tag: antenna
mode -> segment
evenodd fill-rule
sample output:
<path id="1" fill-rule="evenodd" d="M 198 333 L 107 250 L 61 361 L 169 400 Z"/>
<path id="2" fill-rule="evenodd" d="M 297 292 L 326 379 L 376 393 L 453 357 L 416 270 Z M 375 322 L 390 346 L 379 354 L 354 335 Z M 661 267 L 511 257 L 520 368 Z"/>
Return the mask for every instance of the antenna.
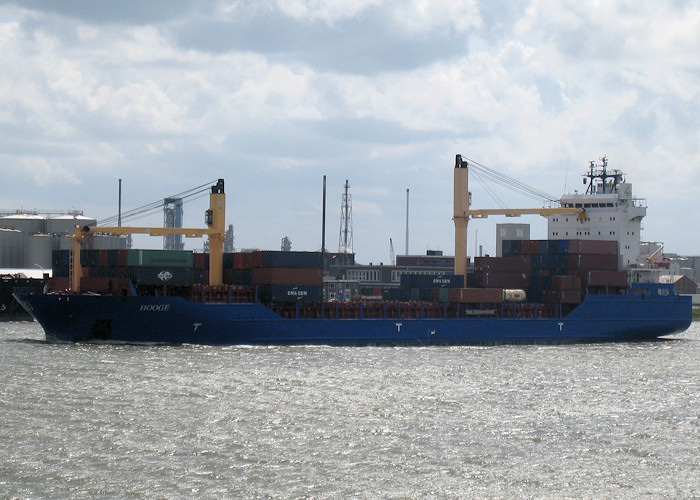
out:
<path id="1" fill-rule="evenodd" d="M 406 228 L 405 233 L 406 231 L 405 240 L 405 255 L 409 255 L 409 189 L 406 189 Z"/>
<path id="2" fill-rule="evenodd" d="M 347 179 L 344 186 L 344 193 L 342 197 L 341 208 L 341 215 L 339 241 L 339 253 L 353 253 L 352 220 L 352 207 L 351 196 L 349 193 L 349 182 Z"/>
<path id="3" fill-rule="evenodd" d="M 118 191 L 118 227 L 122 227 L 122 218 L 121 216 L 122 212 L 121 208 L 122 204 L 122 180 L 120 177 L 118 185 L 119 186 Z"/>

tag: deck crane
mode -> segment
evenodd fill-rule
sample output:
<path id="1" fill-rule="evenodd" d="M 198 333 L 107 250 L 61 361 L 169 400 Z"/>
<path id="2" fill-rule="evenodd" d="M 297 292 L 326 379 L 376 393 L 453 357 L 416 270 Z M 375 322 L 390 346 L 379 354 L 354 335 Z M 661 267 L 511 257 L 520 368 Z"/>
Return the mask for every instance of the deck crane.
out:
<path id="1" fill-rule="evenodd" d="M 471 194 L 468 187 L 469 177 L 469 163 L 460 155 L 456 155 L 454 174 L 454 215 L 453 219 L 455 227 L 455 249 L 454 274 L 463 276 L 465 285 L 467 281 L 467 226 L 470 218 L 485 218 L 491 215 L 503 215 L 507 217 L 517 217 L 528 214 L 537 214 L 543 216 L 555 214 L 579 214 L 578 217 L 583 217 L 584 209 L 580 208 L 548 208 L 518 209 L 487 209 L 473 210 L 469 208 L 471 201 Z"/>
<path id="2" fill-rule="evenodd" d="M 395 253 L 394 249 L 393 242 L 392 238 L 390 238 L 390 259 L 391 265 L 395 265 L 396 258 L 395 257 Z"/>
<path id="3" fill-rule="evenodd" d="M 140 234 L 147 234 L 151 236 L 161 236 L 179 234 L 190 238 L 208 236 L 210 253 L 209 285 L 221 285 L 223 281 L 223 248 L 225 237 L 225 205 L 224 180 L 219 178 L 217 182 L 210 190 L 210 206 L 205 212 L 206 229 L 147 227 L 93 227 L 76 225 L 75 234 L 70 237 L 73 241 L 70 260 L 70 275 L 71 291 L 80 293 L 80 281 L 83 274 L 80 259 L 81 243 L 89 232 L 107 233 L 117 235 Z"/>

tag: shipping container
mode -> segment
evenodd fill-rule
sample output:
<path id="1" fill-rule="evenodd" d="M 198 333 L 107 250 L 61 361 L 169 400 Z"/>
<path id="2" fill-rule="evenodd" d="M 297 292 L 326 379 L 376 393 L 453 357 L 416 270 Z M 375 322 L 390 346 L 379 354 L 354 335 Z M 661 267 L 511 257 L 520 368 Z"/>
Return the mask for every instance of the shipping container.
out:
<path id="1" fill-rule="evenodd" d="M 503 302 L 503 289 L 497 288 L 454 288 L 449 290 L 449 302 L 468 303 L 499 303 Z"/>
<path id="2" fill-rule="evenodd" d="M 522 242 L 527 240 L 503 240 L 502 243 L 502 253 L 501 253 L 503 257 L 507 257 L 515 255 L 520 255 L 524 253 L 521 248 Z"/>
<path id="3" fill-rule="evenodd" d="M 193 281 L 193 271 L 191 268 L 175 267 L 149 267 L 136 266 L 128 268 L 129 277 L 134 284 L 143 285 L 159 285 L 182 286 L 192 285 Z"/>
<path id="4" fill-rule="evenodd" d="M 82 267 L 99 267 L 99 256 L 100 250 L 82 250 L 80 253 L 80 263 Z"/>
<path id="5" fill-rule="evenodd" d="M 222 276 L 222 280 L 224 284 L 229 285 L 235 284 L 235 270 L 231 268 L 224 268 L 223 271 Z"/>
<path id="6" fill-rule="evenodd" d="M 284 251 L 261 251 L 261 265 L 258 267 L 271 268 L 323 268 L 322 254 L 318 252 Z"/>
<path id="7" fill-rule="evenodd" d="M 193 284 L 208 285 L 209 281 L 209 271 L 205 269 L 193 269 Z"/>
<path id="8" fill-rule="evenodd" d="M 244 285 L 248 286 L 253 284 L 253 269 L 233 269 L 233 283 L 237 285 Z"/>
<path id="9" fill-rule="evenodd" d="M 580 276 L 566 275 L 559 275 L 551 277 L 551 286 L 552 290 L 580 290 L 582 285 L 582 281 Z"/>
<path id="10" fill-rule="evenodd" d="M 401 275 L 401 287 L 406 288 L 462 288 L 464 285 L 464 279 L 462 275 L 446 274 L 415 274 L 405 273 Z"/>
<path id="11" fill-rule="evenodd" d="M 55 268 L 63 266 L 68 267 L 70 260 L 70 250 L 52 250 L 52 267 Z"/>
<path id="12" fill-rule="evenodd" d="M 209 269 L 209 253 L 204 253 L 199 252 L 193 254 L 194 264 L 194 269 L 199 270 L 205 270 Z M 228 254 L 224 254 L 224 260 L 225 261 L 225 256 Z M 226 267 L 225 262 L 224 262 L 224 267 Z"/>
<path id="13" fill-rule="evenodd" d="M 276 268 L 256 268 L 252 269 L 252 284 L 305 285 L 323 285 L 323 272 L 322 268 L 284 268 L 278 267 Z"/>
<path id="14" fill-rule="evenodd" d="M 129 267 L 159 267 L 161 266 L 171 268 L 193 268 L 194 264 L 194 257 L 192 251 L 180 250 L 149 250 L 138 249 L 127 251 L 127 263 Z"/>
<path id="15" fill-rule="evenodd" d="M 260 285 L 257 287 L 259 300 L 263 302 L 320 302 L 323 298 L 323 285 L 276 285 L 270 284 L 268 285 Z"/>
<path id="16" fill-rule="evenodd" d="M 232 253 L 227 252 L 225 253 L 224 253 L 222 258 L 223 268 L 226 269 L 233 269 L 234 267 L 234 254 Z"/>
<path id="17" fill-rule="evenodd" d="M 568 240 L 568 250 L 569 254 L 586 254 L 609 255 L 618 255 L 618 245 L 617 241 L 607 240 Z"/>
<path id="18" fill-rule="evenodd" d="M 505 302 L 525 302 L 527 298 L 527 295 L 525 291 L 521 289 L 503 289 L 503 298 Z"/>
<path id="19" fill-rule="evenodd" d="M 475 271 L 475 284 L 477 287 L 490 288 L 502 288 L 527 289 L 530 281 L 530 273 L 500 273 L 481 271 Z"/>
<path id="20" fill-rule="evenodd" d="M 531 260 L 529 257 L 520 255 L 513 255 L 506 257 L 476 257 L 474 260 L 474 269 L 478 270 L 496 272 L 515 273 L 530 272 L 531 268 Z"/>
<path id="21" fill-rule="evenodd" d="M 124 268 L 128 267 L 128 254 L 129 250 L 123 249 L 118 249 L 120 250 L 116 250 L 117 258 L 117 265 Z"/>
<path id="22" fill-rule="evenodd" d="M 523 240 L 521 243 L 521 253 L 524 255 L 534 255 L 540 253 L 539 244 L 539 240 Z"/>
<path id="23" fill-rule="evenodd" d="M 578 271 L 574 273 L 581 278 L 583 286 L 608 287 L 606 286 L 624 288 L 629 286 L 627 272 L 625 271 L 615 271 L 591 270 L 589 271 Z"/>
<path id="24" fill-rule="evenodd" d="M 570 254 L 568 257 L 568 268 L 571 270 L 600 270 L 615 271 L 618 267 L 618 255 L 602 254 Z"/>

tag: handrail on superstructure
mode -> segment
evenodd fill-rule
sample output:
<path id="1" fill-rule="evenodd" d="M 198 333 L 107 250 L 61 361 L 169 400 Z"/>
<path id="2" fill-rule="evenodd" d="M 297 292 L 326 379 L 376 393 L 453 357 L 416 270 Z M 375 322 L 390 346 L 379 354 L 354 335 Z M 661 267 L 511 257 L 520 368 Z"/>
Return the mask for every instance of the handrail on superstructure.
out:
<path id="1" fill-rule="evenodd" d="M 196 228 L 120 227 L 104 227 L 75 226 L 75 234 L 70 236 L 73 241 L 72 249 L 71 290 L 75 292 L 80 292 L 80 281 L 83 275 L 82 268 L 80 261 L 81 245 L 87 234 L 91 232 L 96 233 L 105 233 L 117 235 L 142 234 L 147 234 L 151 236 L 161 236 L 179 234 L 189 238 L 208 236 L 210 256 L 209 279 L 209 285 L 221 285 L 223 281 L 223 248 L 225 236 L 225 204 L 224 179 L 218 179 L 217 184 L 211 187 L 209 208 L 205 213 L 206 229 Z"/>

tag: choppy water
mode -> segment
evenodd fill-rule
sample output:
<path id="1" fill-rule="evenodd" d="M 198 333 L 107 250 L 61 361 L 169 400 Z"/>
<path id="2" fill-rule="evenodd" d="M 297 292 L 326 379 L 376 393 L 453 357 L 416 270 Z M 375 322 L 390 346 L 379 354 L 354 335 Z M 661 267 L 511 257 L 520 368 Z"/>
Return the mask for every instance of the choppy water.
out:
<path id="1" fill-rule="evenodd" d="M 591 345 L 398 348 L 374 347 L 164 347 L 45 344 L 38 324 L 0 324 L 0 495 L 4 498 L 322 498 L 625 497 L 700 497 L 700 323 L 674 341 Z"/>

